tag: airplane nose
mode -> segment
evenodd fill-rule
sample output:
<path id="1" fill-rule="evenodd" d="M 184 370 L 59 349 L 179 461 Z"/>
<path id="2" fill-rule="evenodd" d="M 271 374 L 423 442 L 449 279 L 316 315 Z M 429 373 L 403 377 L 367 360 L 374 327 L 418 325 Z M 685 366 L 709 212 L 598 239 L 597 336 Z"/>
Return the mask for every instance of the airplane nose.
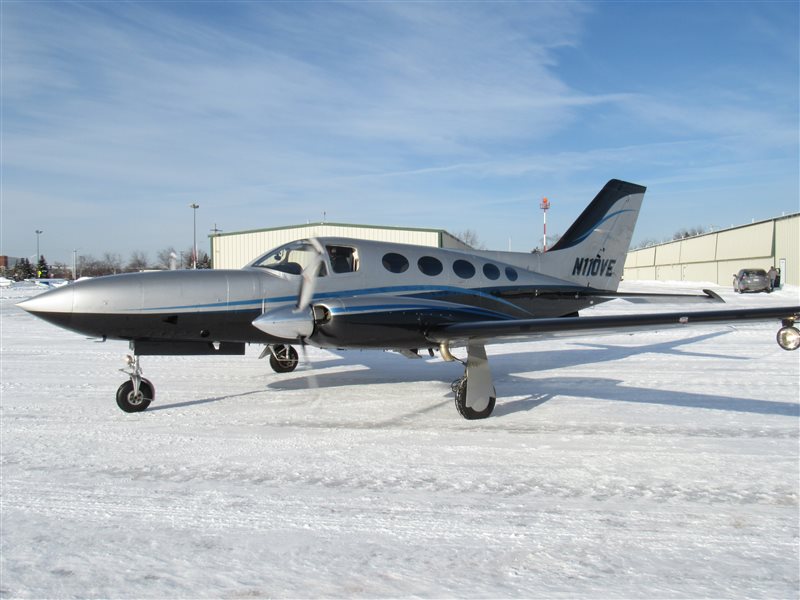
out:
<path id="1" fill-rule="evenodd" d="M 74 290 L 72 284 L 52 290 L 43 293 L 17 304 L 17 306 L 30 313 L 44 318 L 47 314 L 71 314 L 73 310 L 74 296 Z"/>

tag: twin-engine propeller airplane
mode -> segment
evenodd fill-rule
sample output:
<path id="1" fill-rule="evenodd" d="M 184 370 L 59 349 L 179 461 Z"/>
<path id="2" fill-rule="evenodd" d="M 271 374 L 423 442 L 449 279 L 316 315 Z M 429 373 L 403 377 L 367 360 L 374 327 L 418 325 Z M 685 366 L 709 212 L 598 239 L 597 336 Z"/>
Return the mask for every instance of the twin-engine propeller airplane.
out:
<path id="1" fill-rule="evenodd" d="M 496 395 L 485 347 L 487 343 L 504 338 L 584 335 L 603 330 L 643 330 L 696 323 L 777 320 L 783 322 L 776 338 L 783 349 L 793 350 L 800 346 L 800 333 L 794 324 L 800 317 L 800 306 L 612 316 L 580 317 L 579 310 L 616 298 L 627 298 L 635 302 L 654 301 L 723 302 L 719 296 L 705 289 L 705 295 L 617 294 L 626 255 L 646 187 L 611 179 L 550 251 L 543 253 L 463 251 L 339 238 L 301 239 L 270 251 L 240 270 L 188 270 L 124 274 L 97 278 L 49 291 L 19 304 L 23 309 L 54 324 L 95 338 L 128 340 L 133 354 L 128 357 L 130 378 L 117 389 L 117 404 L 126 412 L 144 411 L 155 397 L 153 384 L 141 376 L 140 355 L 243 355 L 247 343 L 265 344 L 274 371 L 291 372 L 299 361 L 292 343 L 329 348 L 378 348 L 398 351 L 412 357 L 438 349 L 443 360 L 454 360 L 450 347 L 466 345 L 465 375 L 453 385 L 457 410 L 465 419 L 486 419 L 493 411 Z"/>

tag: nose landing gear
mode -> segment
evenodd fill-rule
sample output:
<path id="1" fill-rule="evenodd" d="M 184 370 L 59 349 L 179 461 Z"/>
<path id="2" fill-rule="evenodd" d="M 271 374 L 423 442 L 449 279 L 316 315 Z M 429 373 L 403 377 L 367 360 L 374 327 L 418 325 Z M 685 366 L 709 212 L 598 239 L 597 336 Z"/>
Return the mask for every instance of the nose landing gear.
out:
<path id="1" fill-rule="evenodd" d="M 116 395 L 117 404 L 122 411 L 129 413 L 140 412 L 146 410 L 155 396 L 155 392 L 153 384 L 148 380 L 142 377 L 142 371 L 139 362 L 139 355 L 126 355 L 128 367 L 119 370 L 129 375 L 130 379 L 122 384 L 118 389 Z"/>

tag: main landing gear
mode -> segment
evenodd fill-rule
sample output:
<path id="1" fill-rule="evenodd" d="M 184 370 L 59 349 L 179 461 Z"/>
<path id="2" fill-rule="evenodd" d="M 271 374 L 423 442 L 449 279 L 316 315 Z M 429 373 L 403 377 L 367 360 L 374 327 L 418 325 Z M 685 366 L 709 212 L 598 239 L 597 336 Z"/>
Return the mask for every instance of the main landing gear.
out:
<path id="1" fill-rule="evenodd" d="M 451 384 L 451 388 L 454 393 L 455 406 L 460 415 L 468 420 L 474 420 L 483 419 L 489 417 L 493 411 L 496 401 L 496 393 L 493 387 L 492 394 L 494 395 L 488 397 L 485 407 L 481 410 L 467 404 L 467 377 L 466 373 L 463 377 L 455 381 Z"/>
<path id="2" fill-rule="evenodd" d="M 455 406 L 460 415 L 468 420 L 477 420 L 489 417 L 493 411 L 496 401 L 496 394 L 484 345 L 476 342 L 469 342 L 467 345 L 468 357 L 466 362 L 464 375 L 452 383 L 451 388 L 454 393 Z M 440 353 L 443 359 L 447 361 L 456 360 L 451 353 L 447 343 L 441 343 L 440 348 Z"/>
<path id="3" fill-rule="evenodd" d="M 141 376 L 142 372 L 139 362 L 139 356 L 134 354 L 126 357 L 128 367 L 119 370 L 129 375 L 130 380 L 123 383 L 117 390 L 116 399 L 119 408 L 128 413 L 140 412 L 146 410 L 155 396 L 155 392 L 153 384 L 148 380 Z"/>
<path id="4" fill-rule="evenodd" d="M 277 373 L 288 373 L 294 371 L 298 364 L 299 358 L 297 351 L 290 345 L 272 345 L 267 347 L 271 356 L 269 360 L 271 368 Z"/>

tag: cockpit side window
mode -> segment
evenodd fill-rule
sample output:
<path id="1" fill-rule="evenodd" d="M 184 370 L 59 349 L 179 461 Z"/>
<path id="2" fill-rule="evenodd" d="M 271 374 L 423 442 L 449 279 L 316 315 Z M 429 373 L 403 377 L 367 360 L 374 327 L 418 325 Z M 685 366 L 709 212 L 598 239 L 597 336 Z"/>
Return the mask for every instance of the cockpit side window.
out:
<path id="1" fill-rule="evenodd" d="M 296 241 L 271 251 L 253 264 L 252 266 L 273 270 L 295 275 L 300 275 L 310 265 L 318 259 L 318 252 L 312 244 L 302 241 Z M 325 262 L 321 261 L 318 276 L 325 276 L 327 272 Z"/>
<path id="2" fill-rule="evenodd" d="M 334 273 L 349 273 L 357 271 L 359 267 L 359 263 L 357 250 L 353 247 L 332 245 L 328 245 L 327 250 L 330 258 L 331 268 Z"/>

